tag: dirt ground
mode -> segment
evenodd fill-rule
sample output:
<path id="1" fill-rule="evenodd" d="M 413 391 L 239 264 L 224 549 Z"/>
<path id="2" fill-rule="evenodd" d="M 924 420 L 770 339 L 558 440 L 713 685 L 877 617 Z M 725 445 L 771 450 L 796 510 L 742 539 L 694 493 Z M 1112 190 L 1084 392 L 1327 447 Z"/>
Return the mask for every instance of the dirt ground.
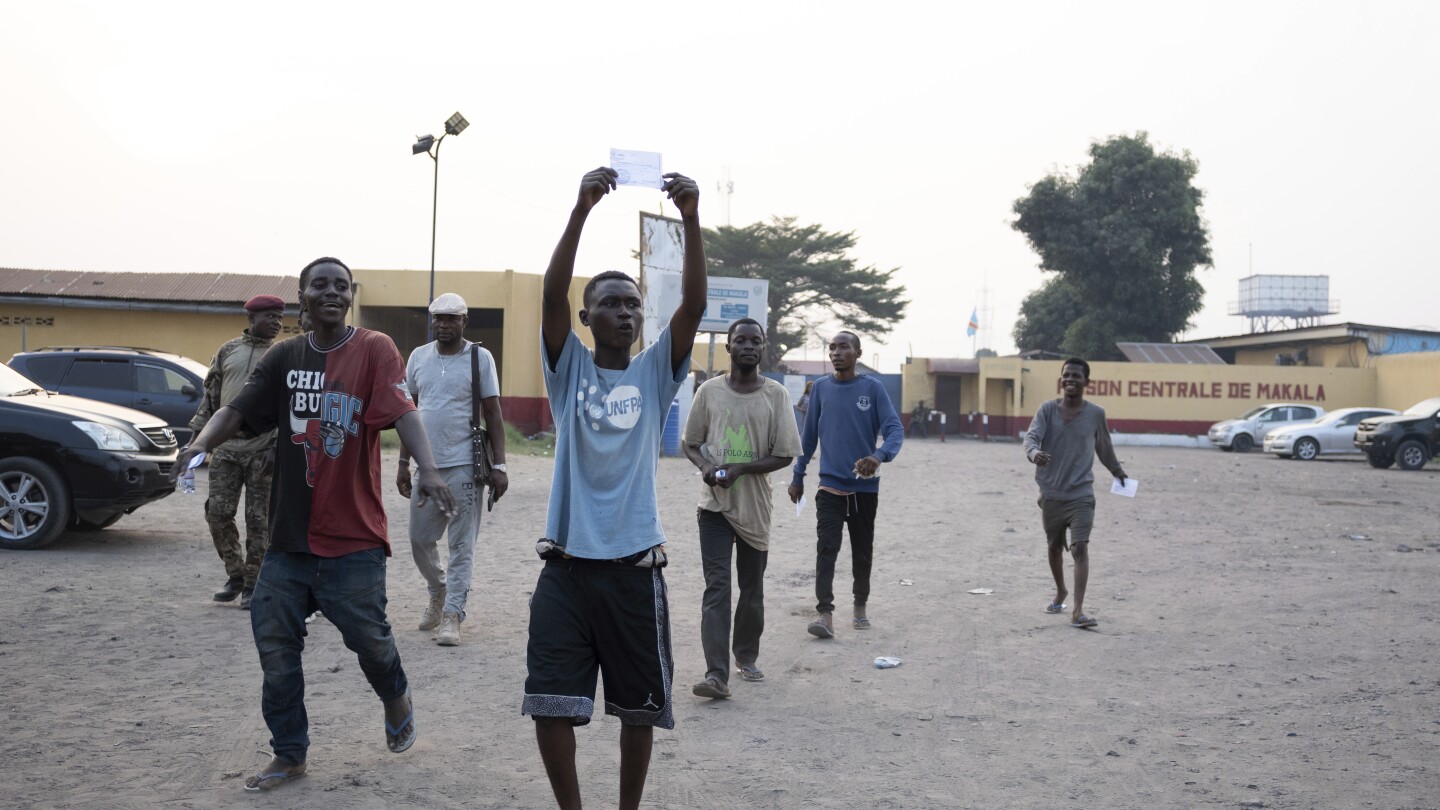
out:
<path id="1" fill-rule="evenodd" d="M 867 808 L 1440 807 L 1440 472 L 1375 471 L 1356 459 L 1304 463 L 1194 449 L 1118 447 L 1123 465 L 1141 482 L 1138 499 L 1100 494 L 1087 610 L 1102 623 L 1090 632 L 1041 611 L 1051 592 L 1031 470 L 1016 443 L 911 441 L 883 474 L 870 632 L 842 628 L 831 642 L 804 632 L 813 603 L 814 511 L 778 507 L 767 581 L 768 624 L 762 645 L 763 684 L 732 680 L 733 699 L 708 702 L 688 690 L 705 672 L 697 628 L 702 587 L 693 514 L 699 483 L 684 460 L 661 460 L 662 516 L 669 536 L 676 730 L 657 731 L 645 808 Z M 260 673 L 245 612 L 209 600 L 224 578 L 201 517 L 204 490 L 145 507 L 104 532 L 67 534 L 48 550 L 0 553 L 0 671 L 3 675 L 5 807 L 83 808 L 267 806 L 541 808 L 554 806 L 521 701 L 529 594 L 540 566 L 532 547 L 542 528 L 551 460 L 511 456 L 512 493 L 486 518 L 463 646 L 441 649 L 414 627 L 427 598 L 409 553 L 403 501 L 386 486 L 396 555 L 389 571 L 390 615 L 415 696 L 420 739 L 410 752 L 392 756 L 383 745 L 381 707 L 331 624 L 313 624 L 305 657 L 312 742 L 309 776 L 268 795 L 244 794 L 242 780 L 266 761 L 268 736 L 259 709 Z M 577 733 L 586 805 L 615 805 L 618 721 L 598 715 Z M 849 592 L 848 552 L 842 552 L 837 595 Z M 895 670 L 872 666 L 881 654 L 904 659 Z M 784 500 L 784 475 L 774 479 L 777 500 Z"/>

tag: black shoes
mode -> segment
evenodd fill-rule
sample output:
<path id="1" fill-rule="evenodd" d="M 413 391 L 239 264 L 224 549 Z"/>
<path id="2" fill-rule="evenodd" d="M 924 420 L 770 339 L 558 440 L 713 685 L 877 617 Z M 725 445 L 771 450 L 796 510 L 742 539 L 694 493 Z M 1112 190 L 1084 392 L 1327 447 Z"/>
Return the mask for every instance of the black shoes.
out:
<path id="1" fill-rule="evenodd" d="M 214 594 L 213 601 L 220 602 L 229 602 L 235 600 L 241 593 L 243 586 L 243 578 L 233 577 L 228 579 L 222 590 Z"/>
<path id="2" fill-rule="evenodd" d="M 241 593 L 240 609 L 250 611 L 254 590 L 253 588 L 244 588 Z"/>

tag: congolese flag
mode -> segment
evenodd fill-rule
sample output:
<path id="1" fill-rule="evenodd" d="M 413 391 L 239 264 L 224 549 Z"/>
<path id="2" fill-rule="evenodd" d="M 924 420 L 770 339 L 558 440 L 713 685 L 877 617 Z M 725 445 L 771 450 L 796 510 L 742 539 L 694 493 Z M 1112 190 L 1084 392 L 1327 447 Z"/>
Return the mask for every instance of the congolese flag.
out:
<path id="1" fill-rule="evenodd" d="M 973 310 L 967 325 L 966 334 L 968 336 L 973 336 L 976 334 L 979 327 L 978 314 L 978 307 Z"/>

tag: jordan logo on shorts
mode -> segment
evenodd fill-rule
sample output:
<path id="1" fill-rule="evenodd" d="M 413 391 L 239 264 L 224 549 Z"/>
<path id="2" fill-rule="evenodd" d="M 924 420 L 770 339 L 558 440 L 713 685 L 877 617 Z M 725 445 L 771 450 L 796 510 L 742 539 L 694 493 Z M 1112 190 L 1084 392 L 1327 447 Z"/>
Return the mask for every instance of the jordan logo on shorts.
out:
<path id="1" fill-rule="evenodd" d="M 661 709 L 658 705 L 653 702 L 653 693 L 647 693 L 647 699 L 643 705 L 644 707 L 649 708 L 656 710 Z"/>

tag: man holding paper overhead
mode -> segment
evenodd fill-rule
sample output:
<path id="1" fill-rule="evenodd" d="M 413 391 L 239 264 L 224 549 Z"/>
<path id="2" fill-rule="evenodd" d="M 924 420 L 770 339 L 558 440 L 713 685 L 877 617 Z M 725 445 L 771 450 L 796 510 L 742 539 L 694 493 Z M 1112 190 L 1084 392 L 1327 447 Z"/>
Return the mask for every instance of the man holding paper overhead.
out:
<path id="1" fill-rule="evenodd" d="M 1098 455 L 1101 462 L 1122 485 L 1127 478 L 1114 453 L 1103 408 L 1083 399 L 1091 369 L 1086 361 L 1072 357 L 1062 363 L 1062 398 L 1046 401 L 1039 407 L 1023 440 L 1027 459 L 1037 467 L 1035 477 L 1040 490 L 1039 504 L 1048 547 L 1048 560 L 1056 585 L 1056 597 L 1044 610 L 1055 615 L 1065 610 L 1066 591 L 1063 567 L 1063 552 L 1068 549 L 1073 554 L 1075 589 L 1071 626 L 1089 628 L 1099 623 L 1082 612 L 1088 576 L 1088 547 L 1095 511 L 1093 457 Z"/>
<path id="2" fill-rule="evenodd" d="M 604 166 L 583 176 L 577 200 L 545 274 L 542 309 L 542 354 L 547 391 L 556 428 L 555 462 L 544 538 L 536 546 L 545 563 L 531 598 L 525 691 L 521 712 L 534 718 L 538 747 L 559 807 L 580 808 L 574 727 L 590 723 L 598 675 L 604 679 L 605 712 L 620 718 L 620 808 L 639 808 L 648 771 L 654 727 L 674 728 L 670 698 L 673 667 L 666 584 L 661 573 L 666 561 L 655 487 L 662 428 L 678 387 L 689 379 L 691 349 L 706 306 L 707 286 L 696 182 L 679 174 L 666 174 L 663 189 L 681 213 L 684 241 L 680 304 L 656 342 L 632 357 L 631 348 L 643 332 L 644 309 L 638 285 L 627 274 L 612 270 L 595 275 L 585 287 L 578 321 L 591 331 L 594 349 L 588 348 L 573 330 L 569 293 L 580 236 L 591 209 L 617 185 L 618 171 Z"/>

